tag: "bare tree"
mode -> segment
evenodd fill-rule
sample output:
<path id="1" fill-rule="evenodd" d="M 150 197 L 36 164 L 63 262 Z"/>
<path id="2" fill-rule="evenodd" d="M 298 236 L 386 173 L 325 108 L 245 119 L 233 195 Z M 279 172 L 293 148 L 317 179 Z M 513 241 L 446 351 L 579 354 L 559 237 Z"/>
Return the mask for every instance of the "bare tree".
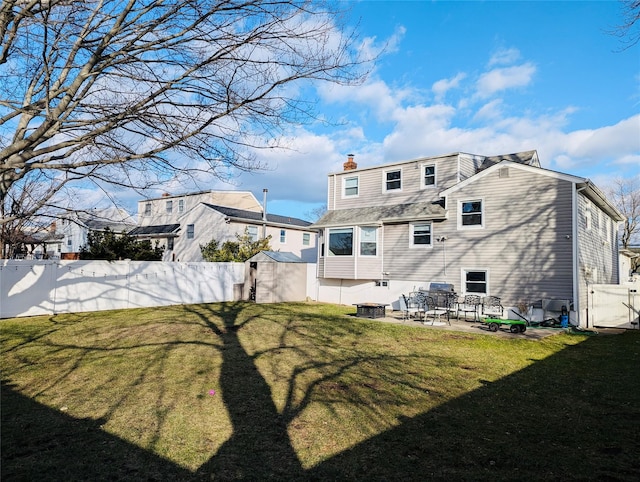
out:
<path id="1" fill-rule="evenodd" d="M 627 49 L 636 44 L 640 41 L 640 0 L 621 0 L 623 21 L 621 24 L 611 31 L 612 34 L 620 38 Z"/>
<path id="2" fill-rule="evenodd" d="M 355 34 L 338 24 L 340 12 L 329 2 L 286 0 L 3 0 L 0 10 L 0 199 L 3 203 L 2 224 L 38 213 L 46 206 L 59 206 L 65 186 L 91 183 L 142 189 L 181 175 L 207 175 L 225 178 L 228 169 L 252 170 L 260 168 L 251 152 L 256 147 L 271 148 L 286 125 L 311 119 L 315 103 L 311 95 L 311 81 L 352 84 L 363 80 L 367 63 L 358 56 Z M 38 180 L 41 195 L 18 210 L 7 205 L 26 196 L 25 187 Z"/>
<path id="3" fill-rule="evenodd" d="M 627 248 L 631 245 L 639 241 L 640 235 L 640 176 L 626 178 L 618 178 L 614 180 L 607 193 L 620 212 L 624 215 L 625 220 L 622 232 L 621 244 L 623 248 Z"/>

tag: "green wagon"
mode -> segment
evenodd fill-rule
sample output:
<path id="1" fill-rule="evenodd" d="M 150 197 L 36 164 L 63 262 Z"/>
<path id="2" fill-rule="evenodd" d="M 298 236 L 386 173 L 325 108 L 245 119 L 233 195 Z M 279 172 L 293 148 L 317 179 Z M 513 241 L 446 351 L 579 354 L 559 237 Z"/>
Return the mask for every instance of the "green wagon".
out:
<path id="1" fill-rule="evenodd" d="M 512 333 L 524 333 L 526 330 L 526 322 L 521 320 L 502 319 L 490 318 L 483 319 L 483 323 L 487 324 L 489 330 L 496 333 L 501 325 L 505 325 L 509 326 L 509 331 Z"/>

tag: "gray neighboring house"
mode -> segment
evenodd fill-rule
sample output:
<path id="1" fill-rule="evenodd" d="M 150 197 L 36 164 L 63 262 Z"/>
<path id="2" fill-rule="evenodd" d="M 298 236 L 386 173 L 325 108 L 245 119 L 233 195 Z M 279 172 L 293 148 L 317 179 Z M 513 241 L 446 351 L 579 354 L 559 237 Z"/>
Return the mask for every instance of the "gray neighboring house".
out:
<path id="1" fill-rule="evenodd" d="M 227 241 L 236 241 L 236 235 L 247 232 L 254 241 L 271 236 L 270 245 L 273 250 L 291 252 L 307 262 L 315 262 L 317 255 L 317 235 L 315 230 L 309 228 L 310 222 L 288 216 L 266 213 L 266 196 L 264 202 L 264 208 L 250 191 L 217 191 L 213 190 L 179 195 L 166 194 L 158 198 L 142 200 L 138 202 L 138 226 L 128 233 L 140 239 L 149 239 L 165 247 L 164 261 L 203 262 L 200 246 L 205 245 L 213 240 L 223 243 Z"/>
<path id="2" fill-rule="evenodd" d="M 124 209 L 112 207 L 98 209 L 98 208 L 82 211 L 76 211 L 60 218 L 50 226 L 50 231 L 44 240 L 46 248 L 46 256 L 50 258 L 78 259 L 81 248 L 88 246 L 88 236 L 90 232 L 103 232 L 107 229 L 117 234 L 125 233 L 136 226 L 135 218 Z"/>
<path id="3" fill-rule="evenodd" d="M 392 304 L 402 294 L 434 282 L 452 284 L 456 293 L 499 296 L 504 306 L 514 308 L 523 304 L 538 306 L 554 299 L 568 302 L 574 325 L 586 321 L 588 283 L 619 283 L 617 226 L 624 218 L 593 183 L 585 178 L 541 168 L 536 150 L 504 155 L 490 156 L 456 153 L 358 169 L 351 154 L 342 171 L 328 175 L 328 212 L 311 227 L 319 229 L 318 284 L 319 300 L 346 304 L 374 301 Z"/>

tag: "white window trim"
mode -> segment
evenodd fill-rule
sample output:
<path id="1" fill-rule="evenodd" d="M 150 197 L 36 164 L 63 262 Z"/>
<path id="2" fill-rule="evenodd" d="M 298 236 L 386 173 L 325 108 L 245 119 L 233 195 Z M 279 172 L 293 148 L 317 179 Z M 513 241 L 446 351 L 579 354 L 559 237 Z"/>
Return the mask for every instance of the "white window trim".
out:
<path id="1" fill-rule="evenodd" d="M 489 268 L 477 268 L 461 268 L 460 282 L 461 290 L 463 295 L 469 294 L 470 295 L 486 296 L 490 296 L 490 272 Z M 466 291 L 466 273 L 469 272 L 486 272 L 486 289 L 484 294 L 480 293 Z"/>
<path id="2" fill-rule="evenodd" d="M 472 198 L 466 198 L 458 201 L 457 210 L 457 230 L 466 230 L 483 229 L 485 228 L 486 214 L 486 208 L 485 201 L 484 197 L 476 197 Z M 476 201 L 481 201 L 481 225 L 463 225 L 462 222 L 463 217 L 462 214 L 462 207 L 463 203 L 468 202 L 472 202 Z"/>
<path id="3" fill-rule="evenodd" d="M 383 171 L 382 182 L 382 191 L 385 193 L 398 193 L 403 191 L 404 179 L 404 174 L 402 168 L 398 167 L 398 168 L 387 169 Z M 387 189 L 387 174 L 392 172 L 400 172 L 400 188 L 396 189 Z"/>
<path id="4" fill-rule="evenodd" d="M 420 189 L 432 189 L 437 187 L 438 183 L 438 169 L 436 163 L 424 163 L 420 165 Z M 434 185 L 426 185 L 424 181 L 424 168 L 430 166 L 434 166 Z"/>
<path id="5" fill-rule="evenodd" d="M 355 240 L 356 232 L 356 226 L 345 226 L 343 227 L 328 228 L 327 235 L 325 242 L 325 257 L 330 258 L 354 258 L 356 254 L 359 247 L 356 243 L 356 238 Z M 342 230 L 345 229 L 351 229 L 352 239 L 352 244 L 351 249 L 352 253 L 349 255 L 337 255 L 331 254 L 330 247 L 331 231 L 336 230 Z"/>
<path id="6" fill-rule="evenodd" d="M 358 256 L 366 258 L 377 258 L 379 255 L 379 231 L 380 231 L 378 226 L 360 226 L 358 230 Z M 375 229 L 376 239 L 375 238 L 376 250 L 376 255 L 365 255 L 361 254 L 362 232 L 363 228 L 371 228 Z"/>
<path id="7" fill-rule="evenodd" d="M 432 249 L 433 247 L 434 236 L 433 227 L 433 222 L 429 221 L 422 222 L 415 222 L 409 224 L 409 249 Z M 430 244 L 414 244 L 414 229 L 416 225 L 423 225 L 428 223 L 431 227 L 430 234 Z"/>
<path id="8" fill-rule="evenodd" d="M 342 184 L 341 195 L 342 199 L 347 199 L 358 198 L 360 194 L 360 176 L 358 175 L 349 175 L 347 176 L 343 176 L 342 179 Z M 353 178 L 357 179 L 357 194 L 347 195 L 346 192 L 346 180 L 350 179 L 354 179 Z"/>
<path id="9" fill-rule="evenodd" d="M 592 230 L 593 226 L 593 220 L 592 205 L 590 201 L 586 199 L 585 200 L 585 205 L 584 209 L 585 217 L 585 229 L 589 231 Z"/>
<path id="10" fill-rule="evenodd" d="M 280 229 L 279 236 L 279 240 L 280 244 L 286 244 L 287 240 L 287 233 L 286 229 Z M 283 239 L 284 237 L 284 241 Z"/>

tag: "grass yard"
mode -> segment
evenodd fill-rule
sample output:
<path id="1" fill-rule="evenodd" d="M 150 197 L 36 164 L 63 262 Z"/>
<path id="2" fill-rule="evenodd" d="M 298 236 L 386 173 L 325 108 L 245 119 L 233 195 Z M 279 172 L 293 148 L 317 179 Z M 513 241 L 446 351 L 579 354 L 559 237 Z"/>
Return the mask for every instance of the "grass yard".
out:
<path id="1" fill-rule="evenodd" d="M 396 325 L 350 317 L 353 307 L 309 303 L 265 305 L 246 303 L 222 303 L 0 320 L 2 393 L 1 410 L 2 480 L 393 480 L 640 480 L 640 333 L 633 332 L 612 336 L 557 335 L 537 341 Z"/>

